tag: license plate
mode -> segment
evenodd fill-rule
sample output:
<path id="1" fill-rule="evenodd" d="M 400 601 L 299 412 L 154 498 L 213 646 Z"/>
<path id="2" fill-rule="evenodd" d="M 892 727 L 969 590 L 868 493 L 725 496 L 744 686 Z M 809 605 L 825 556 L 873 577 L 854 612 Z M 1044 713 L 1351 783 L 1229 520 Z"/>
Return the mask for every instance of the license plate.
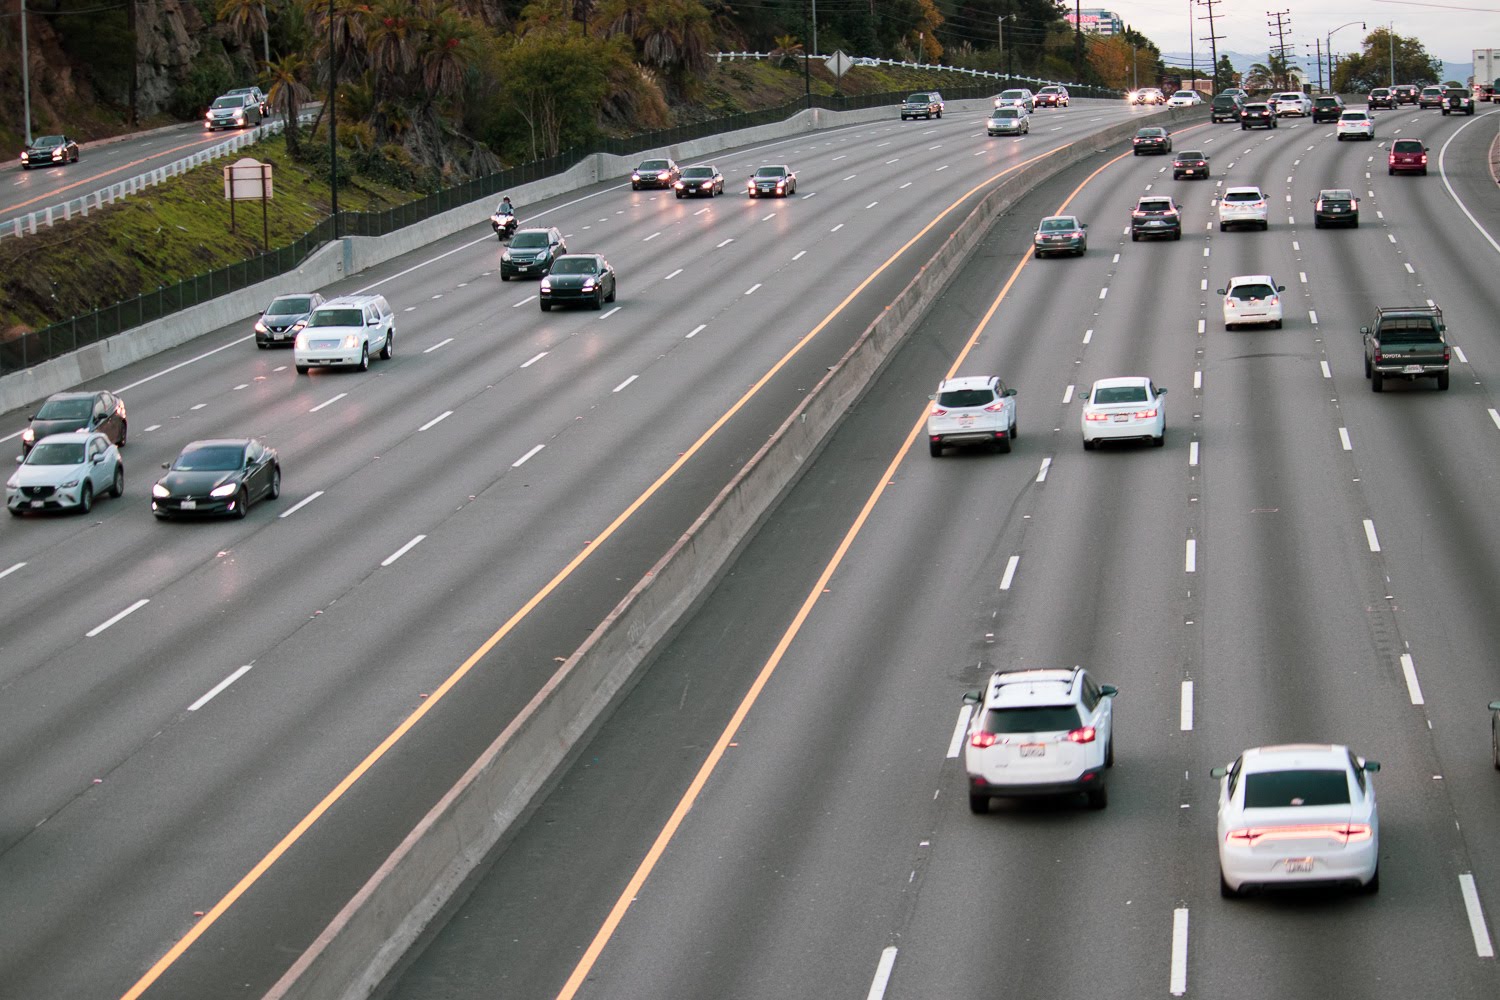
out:
<path id="1" fill-rule="evenodd" d="M 1408 365 L 1403 368 L 1403 372 L 1407 374 L 1421 374 L 1423 371 L 1423 366 L 1414 364 Z"/>
<path id="2" fill-rule="evenodd" d="M 976 418 L 972 415 L 962 415 L 959 419 L 960 426 L 968 427 L 974 424 Z"/>
<path id="3" fill-rule="evenodd" d="M 1153 220 L 1148 222 L 1148 227 L 1162 227 L 1165 223 L 1157 220 Z"/>
<path id="4" fill-rule="evenodd" d="M 1313 870 L 1313 858 L 1289 858 L 1284 860 L 1284 870 L 1288 873 L 1307 873 Z"/>
<path id="5" fill-rule="evenodd" d="M 181 501 L 181 509 L 186 510 L 196 509 L 196 501 L 189 499 Z"/>
<path id="6" fill-rule="evenodd" d="M 1191 168 L 1184 170 L 1184 174 L 1189 176 L 1194 175 L 1196 171 Z"/>
<path id="7" fill-rule="evenodd" d="M 1130 418 L 1128 414 L 1116 414 L 1113 418 L 1113 422 L 1122 423 L 1127 422 Z"/>
<path id="8" fill-rule="evenodd" d="M 1020 747 L 1020 757 L 1041 757 L 1045 756 L 1046 748 L 1044 744 L 1022 744 Z"/>
<path id="9" fill-rule="evenodd" d="M 40 508 L 44 506 L 44 501 L 38 500 L 32 500 L 29 505 L 33 508 Z"/>

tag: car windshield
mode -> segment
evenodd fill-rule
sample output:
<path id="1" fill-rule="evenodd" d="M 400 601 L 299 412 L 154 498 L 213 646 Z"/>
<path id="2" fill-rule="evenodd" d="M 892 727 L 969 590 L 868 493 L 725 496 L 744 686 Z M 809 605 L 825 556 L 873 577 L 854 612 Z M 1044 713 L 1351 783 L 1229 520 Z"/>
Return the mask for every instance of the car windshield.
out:
<path id="1" fill-rule="evenodd" d="M 1038 93 L 1045 94 L 1055 94 L 1060 93 L 1060 87 L 1048 86 L 1042 88 Z"/>
<path id="2" fill-rule="evenodd" d="M 1245 776 L 1245 808 L 1276 808 L 1349 804 L 1350 798 L 1347 774 L 1344 770 L 1315 770 L 1307 769 L 1250 773 Z"/>
<path id="3" fill-rule="evenodd" d="M 1228 297 L 1242 301 L 1268 298 L 1275 294 L 1274 288 L 1266 284 L 1254 283 L 1236 285 L 1230 290 Z"/>
<path id="4" fill-rule="evenodd" d="M 310 310 L 310 299 L 306 297 L 291 297 L 293 298 L 278 299 L 273 301 L 267 310 L 267 315 L 304 315 Z"/>
<path id="5" fill-rule="evenodd" d="M 1229 202 L 1257 202 L 1263 200 L 1263 195 L 1257 191 L 1229 191 L 1224 196 L 1224 201 Z"/>
<path id="6" fill-rule="evenodd" d="M 255 93 L 255 88 L 236 88 L 227 92 L 228 95 L 237 95 L 248 96 Z"/>
<path id="7" fill-rule="evenodd" d="M 638 168 L 641 171 L 659 171 L 669 169 L 669 162 L 666 160 L 658 159 L 643 161 Z"/>
<path id="8" fill-rule="evenodd" d="M 927 103 L 930 99 L 928 93 L 923 92 L 921 93 L 912 93 L 907 99 L 907 103 Z"/>
<path id="9" fill-rule="evenodd" d="M 33 142 L 33 148 L 43 149 L 54 148 L 63 144 L 63 136 L 38 136 Z"/>
<path id="10" fill-rule="evenodd" d="M 547 231 L 531 230 L 518 232 L 511 240 L 511 248 L 517 249 L 546 247 L 549 243 L 549 235 Z"/>
<path id="11" fill-rule="evenodd" d="M 682 170 L 682 177 L 689 179 L 710 179 L 714 174 L 714 169 L 711 167 L 690 167 Z"/>
<path id="12" fill-rule="evenodd" d="M 760 167 L 756 172 L 756 177 L 761 178 L 780 178 L 785 176 L 785 168 L 777 166 Z"/>
<path id="13" fill-rule="evenodd" d="M 212 445 L 200 447 L 191 447 L 180 454 L 171 468 L 178 471 L 227 471 L 240 469 L 243 458 L 243 447 L 236 445 Z"/>
<path id="14" fill-rule="evenodd" d="M 1065 232 L 1074 230 L 1076 227 L 1076 223 L 1074 219 L 1066 217 L 1044 219 L 1041 223 L 1040 228 L 1042 232 Z"/>
<path id="15" fill-rule="evenodd" d="M 1013 100 L 1020 100 L 1024 99 L 1022 90 L 1008 90 L 1003 92 L 1000 96 L 1002 99 Z"/>
<path id="16" fill-rule="evenodd" d="M 71 398 L 58 400 L 48 400 L 37 412 L 36 419 L 48 420 L 87 419 L 92 411 L 92 400 L 88 398 Z"/>
<path id="17" fill-rule="evenodd" d="M 315 311 L 311 316 L 308 323 L 308 327 L 355 327 L 363 325 L 363 315 L 360 309 L 346 308 L 321 310 Z"/>
<path id="18" fill-rule="evenodd" d="M 997 120 L 1014 119 L 1019 119 L 1020 115 L 1019 110 L 1013 107 L 1009 107 L 996 110 L 991 117 Z"/>
<path id="19" fill-rule="evenodd" d="M 243 108 L 243 99 L 239 97 L 222 96 L 216 99 L 212 105 L 213 109 Z"/>
<path id="20" fill-rule="evenodd" d="M 1052 706 L 1025 706 L 991 709 L 986 713 L 983 725 L 984 732 L 999 734 L 1018 734 L 1064 732 L 1080 728 L 1081 718 L 1077 707 L 1073 705 L 1056 705 Z"/>
<path id="21" fill-rule="evenodd" d="M 80 442 L 44 442 L 36 445 L 27 456 L 25 464 L 35 466 L 73 466 L 81 464 L 84 459 L 84 444 Z"/>
<path id="22" fill-rule="evenodd" d="M 1423 151 L 1423 147 L 1421 142 L 1416 140 L 1397 140 L 1393 147 L 1394 151 L 1400 153 L 1419 153 Z"/>
<path id="23" fill-rule="evenodd" d="M 592 257 L 562 257 L 555 263 L 552 270 L 552 274 L 591 274 L 598 273 L 598 265 Z"/>
<path id="24" fill-rule="evenodd" d="M 1093 400 L 1094 404 L 1138 403 L 1147 401 L 1147 393 L 1144 386 L 1117 386 L 1115 387 L 1102 387 L 1095 390 Z"/>
<path id="25" fill-rule="evenodd" d="M 994 391 L 987 387 L 982 388 L 952 389 L 939 393 L 937 401 L 940 406 L 952 408 L 979 407 L 987 405 L 994 401 L 995 397 Z"/>

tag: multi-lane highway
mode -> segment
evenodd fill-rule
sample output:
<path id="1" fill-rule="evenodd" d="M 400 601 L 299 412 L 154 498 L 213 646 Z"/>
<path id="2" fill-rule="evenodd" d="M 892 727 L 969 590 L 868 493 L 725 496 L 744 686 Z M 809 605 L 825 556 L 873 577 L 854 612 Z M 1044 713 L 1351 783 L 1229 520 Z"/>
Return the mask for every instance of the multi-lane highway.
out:
<path id="1" fill-rule="evenodd" d="M 1500 777 L 1491 767 L 1487 702 L 1499 696 L 1500 535 L 1492 516 L 1500 472 L 1500 338 L 1493 324 L 1500 213 L 1485 163 L 1495 114 L 1464 121 L 1407 111 L 1380 115 L 1377 143 L 1336 143 L 1331 126 L 1289 122 L 1267 133 L 1214 125 L 1178 131 L 1177 145 L 1211 152 L 1213 180 L 1173 182 L 1165 159 L 1104 154 L 1055 178 L 1003 219 L 812 467 L 442 931 L 390 988 L 391 998 L 1147 997 L 1496 997 L 1493 922 L 1500 898 Z M 1373 896 L 1321 892 L 1231 901 L 1219 897 L 1211 769 L 1252 745 L 1299 740 L 1343 742 L 1380 763 L 1382 891 Z M 1117 686 L 1117 760 L 1108 810 L 1034 802 L 969 813 L 959 754 L 961 695 L 995 668 L 1078 664 Z M 928 456 L 919 436 L 928 393 L 952 371 L 1000 374 L 1020 391 L 1020 434 L 1013 453 Z M 1378 304 L 1441 304 L 1455 348 L 1451 391 L 1401 383 L 1376 396 L 1363 376 L 1358 330 Z M 1170 390 L 1167 446 L 1081 449 L 1076 388 L 1115 374 L 1148 374 Z M 1265 272 L 1286 286 L 1284 329 L 1223 330 L 1217 289 L 1229 275 Z M 1066 208 L 1092 223 L 1085 259 L 1027 260 L 1035 218 Z M 1259 183 L 1274 199 L 1268 232 L 1217 232 L 1214 194 L 1233 183 Z M 1128 210 L 1144 192 L 1171 192 L 1185 208 L 1182 241 L 1131 243 Z M 1424 138 L 1448 176 L 1387 177 L 1384 146 L 1394 136 Z M 1311 200 L 1322 187 L 1352 187 L 1362 198 L 1360 229 L 1313 229 Z M 932 141 L 981 143 L 966 120 L 936 125 Z"/>
<path id="2" fill-rule="evenodd" d="M 0 775 L 1 998 L 258 995 L 274 982 L 419 819 L 693 519 L 933 251 L 993 179 L 1053 147 L 1142 111 L 1094 101 L 1064 111 L 1039 115 L 1032 135 L 1020 140 L 985 140 L 977 108 L 930 123 L 883 122 L 789 139 L 715 158 L 732 185 L 727 197 L 692 202 L 612 183 L 521 210 L 523 221 L 560 226 L 573 249 L 605 252 L 621 274 L 618 308 L 540 313 L 534 284 L 498 281 L 498 245 L 485 224 L 328 290 L 379 290 L 396 308 L 396 356 L 366 373 L 293 374 L 289 353 L 255 350 L 247 321 L 100 381 L 127 401 L 126 497 L 99 503 L 88 517 L 7 518 L 0 532 Z M 157 524 L 148 512 L 150 482 L 188 440 L 256 434 L 281 451 L 284 495 L 237 523 Z M 800 171 L 795 199 L 750 202 L 737 187 L 758 163 L 784 161 Z M 735 698 L 742 671 L 714 666 L 690 694 Z M 944 308 L 956 337 L 973 324 L 970 278 Z M 1056 319 L 1042 312 L 1026 320 L 1039 351 Z M 993 290 L 1015 254 L 1003 248 L 982 283 Z M 723 650 L 738 662 L 762 640 L 759 629 Z M 0 416 L 0 434 L 13 443 L 25 412 Z M 950 348 L 928 336 L 916 350 L 938 359 Z M 801 567 L 769 596 L 793 592 Z M 746 609 L 745 626 L 773 608 Z M 837 489 L 866 489 L 863 474 Z M 868 446 L 894 447 L 884 430 Z"/>

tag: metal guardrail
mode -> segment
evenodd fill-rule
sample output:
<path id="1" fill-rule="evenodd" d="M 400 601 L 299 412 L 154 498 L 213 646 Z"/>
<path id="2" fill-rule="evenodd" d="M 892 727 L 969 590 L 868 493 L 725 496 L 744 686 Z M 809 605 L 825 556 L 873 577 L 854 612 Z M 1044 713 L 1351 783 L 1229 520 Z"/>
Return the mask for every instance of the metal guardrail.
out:
<path id="1" fill-rule="evenodd" d="M 1122 92 L 1090 85 L 1065 81 L 979 70 L 948 65 L 923 63 L 872 57 L 850 57 L 852 66 L 888 66 L 909 69 L 946 72 L 984 78 L 1025 84 L 1065 86 L 1077 96 L 1104 97 L 1117 97 Z M 714 57 L 717 62 L 725 62 L 789 58 L 800 60 L 803 56 L 790 56 L 780 53 L 742 52 L 715 52 Z M 829 58 L 829 54 L 808 56 L 811 60 L 823 60 Z"/>
<path id="2" fill-rule="evenodd" d="M 100 209 L 209 162 L 233 153 L 266 137 L 283 132 L 286 122 L 278 120 L 258 126 L 253 130 L 239 133 L 224 142 L 162 166 L 108 186 L 12 219 L 0 224 L 0 239 L 35 235 L 40 227 L 48 227 Z M 303 112 L 298 118 L 309 120 L 310 112 Z"/>

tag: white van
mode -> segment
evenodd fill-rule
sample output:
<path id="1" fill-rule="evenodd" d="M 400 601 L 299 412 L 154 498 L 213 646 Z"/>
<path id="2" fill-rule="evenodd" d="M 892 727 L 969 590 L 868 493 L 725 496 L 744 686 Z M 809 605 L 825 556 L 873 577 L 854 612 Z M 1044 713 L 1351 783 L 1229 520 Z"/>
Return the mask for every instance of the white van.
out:
<path id="1" fill-rule="evenodd" d="M 297 373 L 304 374 L 314 367 L 355 367 L 362 371 L 368 369 L 371 353 L 378 353 L 382 359 L 391 359 L 394 349 L 394 316 L 385 296 L 377 294 L 341 297 L 323 303 L 308 316 L 306 324 L 297 335 L 294 346 L 294 362 Z"/>

